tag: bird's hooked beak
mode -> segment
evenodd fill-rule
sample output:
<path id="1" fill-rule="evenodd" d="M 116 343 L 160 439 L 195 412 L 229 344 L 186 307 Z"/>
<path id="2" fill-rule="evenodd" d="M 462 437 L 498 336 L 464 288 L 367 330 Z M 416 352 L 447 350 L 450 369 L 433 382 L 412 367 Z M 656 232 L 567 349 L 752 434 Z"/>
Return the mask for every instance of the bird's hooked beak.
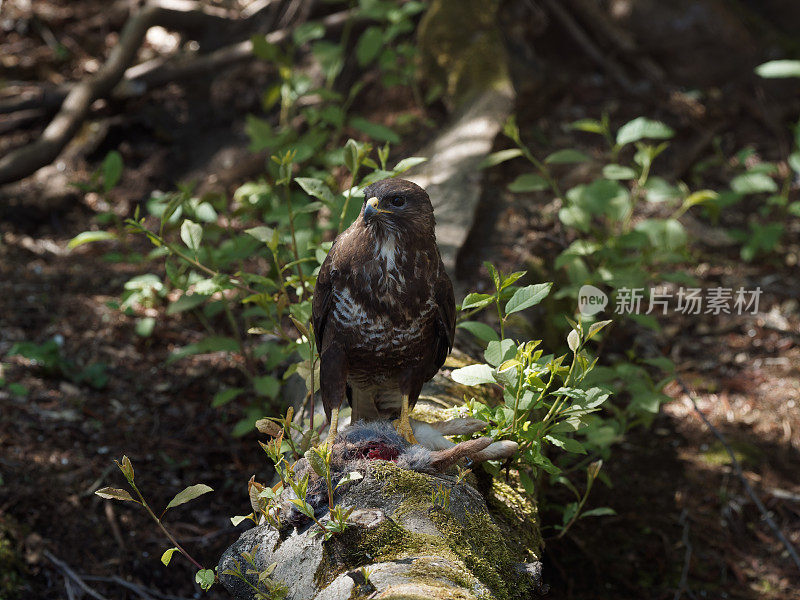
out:
<path id="1" fill-rule="evenodd" d="M 372 197 L 366 202 L 363 215 L 364 215 L 364 220 L 367 224 L 379 214 L 382 213 L 389 213 L 390 211 L 383 209 L 378 208 L 379 200 L 377 197 Z"/>

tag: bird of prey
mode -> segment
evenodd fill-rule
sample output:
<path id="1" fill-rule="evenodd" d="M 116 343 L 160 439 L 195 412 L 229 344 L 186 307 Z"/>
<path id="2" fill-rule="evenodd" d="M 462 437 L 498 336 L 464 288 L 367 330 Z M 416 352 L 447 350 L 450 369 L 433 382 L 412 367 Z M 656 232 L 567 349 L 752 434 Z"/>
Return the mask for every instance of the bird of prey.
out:
<path id="1" fill-rule="evenodd" d="M 386 179 L 368 186 L 360 215 L 351 226 L 337 237 L 319 272 L 314 294 L 312 318 L 320 360 L 320 383 L 323 406 L 330 421 L 329 441 L 336 436 L 339 408 L 346 396 L 352 407 L 352 422 L 400 417 L 395 423 L 396 430 L 409 442 L 416 443 L 408 416 L 417 400 L 423 384 L 434 376 L 452 349 L 455 327 L 455 304 L 452 284 L 444 268 L 436 242 L 433 208 L 427 193 L 414 183 L 400 179 Z"/>

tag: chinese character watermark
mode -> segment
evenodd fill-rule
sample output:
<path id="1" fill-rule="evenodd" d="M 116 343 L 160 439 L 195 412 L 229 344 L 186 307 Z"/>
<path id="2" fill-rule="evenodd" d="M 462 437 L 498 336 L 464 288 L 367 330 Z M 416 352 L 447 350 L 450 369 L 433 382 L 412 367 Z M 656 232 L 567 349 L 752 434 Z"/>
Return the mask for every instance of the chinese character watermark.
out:
<path id="1" fill-rule="evenodd" d="M 670 310 L 689 315 L 709 314 L 714 315 L 729 314 L 757 314 L 759 301 L 762 291 L 760 287 L 750 290 L 741 287 L 737 289 L 720 287 L 706 289 L 681 287 L 673 292 L 665 289 L 655 288 L 634 288 L 622 287 L 616 291 L 614 314 L 657 314 L 666 315 Z M 583 285 L 579 291 L 578 306 L 580 313 L 586 316 L 594 315 L 604 310 L 609 301 L 608 296 L 602 290 L 590 285 Z"/>

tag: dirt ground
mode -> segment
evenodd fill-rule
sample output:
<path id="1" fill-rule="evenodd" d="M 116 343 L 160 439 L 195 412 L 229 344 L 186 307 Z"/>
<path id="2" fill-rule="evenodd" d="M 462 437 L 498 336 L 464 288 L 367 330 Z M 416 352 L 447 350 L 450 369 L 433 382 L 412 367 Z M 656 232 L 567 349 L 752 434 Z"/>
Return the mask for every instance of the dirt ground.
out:
<path id="1" fill-rule="evenodd" d="M 219 353 L 164 364 L 171 350 L 196 340 L 202 328 L 188 316 L 166 316 L 162 308 L 152 309 L 158 321 L 150 338 L 135 334 L 135 319 L 114 308 L 125 282 L 136 274 L 162 271 L 156 260 L 134 265 L 106 261 L 109 248 L 90 244 L 70 253 L 66 242 L 95 223 L 103 201 L 67 184 L 86 180 L 109 150 L 119 149 L 127 166 L 120 186 L 111 193 L 115 213 L 126 215 L 154 189 L 168 190 L 184 179 L 231 189 L 254 175 L 231 165 L 249 164 L 243 115 L 258 108 L 269 70 L 252 62 L 204 84 L 172 85 L 141 98 L 99 108 L 93 118 L 100 133 L 89 132 L 56 164 L 25 183 L 0 191 L 0 377 L 27 390 L 23 395 L 0 386 L 0 561 L 9 544 L 22 558 L 3 578 L 20 577 L 25 598 L 67 598 L 62 561 L 108 598 L 140 598 L 124 581 L 158 591 L 161 597 L 201 597 L 191 566 L 177 557 L 167 569 L 157 559 L 169 545 L 140 509 L 99 499 L 93 490 L 124 483 L 112 460 L 125 454 L 133 460 L 138 484 L 154 506 L 163 506 L 183 486 L 203 481 L 216 491 L 170 512 L 165 523 L 202 563 L 210 567 L 245 526 L 233 529 L 228 517 L 249 512 L 245 481 L 253 474 L 264 480 L 268 464 L 253 434 L 234 439 L 230 431 L 243 410 L 233 403 L 216 410 L 209 403 L 215 390 L 243 382 L 236 365 Z M 618 516 L 580 520 L 567 537 L 547 541 L 544 573 L 554 599 L 728 598 L 789 600 L 798 597 L 800 575 L 744 490 L 721 445 L 696 414 L 677 384 L 666 388 L 672 398 L 650 429 L 631 432 L 606 464 L 613 487 L 598 486 L 590 503 L 614 508 Z M 780 11 L 759 21 L 714 21 L 723 8 L 711 1 L 696 9 L 668 8 L 642 3 L 664 15 L 657 32 L 638 31 L 634 13 L 627 23 L 643 50 L 667 71 L 668 93 L 645 85 L 636 93 L 625 92 L 555 24 L 537 28 L 537 12 L 506 13 L 513 69 L 519 93 L 517 115 L 523 134 L 539 155 L 566 146 L 597 153 L 596 139 L 564 128 L 563 123 L 608 112 L 616 125 L 642 114 L 671 123 L 678 134 L 658 173 L 693 180 L 691 166 L 720 148 L 726 157 L 750 145 L 766 160 L 785 160 L 790 124 L 800 116 L 797 85 L 758 82 L 751 68 L 778 51 L 790 14 Z M 800 548 L 800 296 L 800 224 L 792 222 L 778 252 L 744 264 L 735 245 L 714 243 L 702 223 L 692 232 L 693 263 L 685 267 L 706 286 L 763 288 L 758 314 L 744 316 L 666 316 L 656 337 L 621 328 L 606 344 L 609 357 L 649 345 L 670 356 L 704 412 L 736 451 L 746 477 L 788 539 Z M 552 279 L 552 262 L 567 242 L 547 195 L 513 196 L 504 190 L 521 167 L 509 163 L 487 173 L 479 223 L 459 261 L 460 284 L 473 289 L 486 278 L 479 264 L 489 258 L 509 270 L 525 266 Z M 36 17 L 24 27 L 4 21 L 0 55 L 13 81 L 57 81 L 74 79 L 90 70 L 122 22 L 113 10 L 104 15 L 100 3 L 35 2 Z M 107 366 L 108 383 L 100 389 L 31 367 L 24 358 L 6 356 L 14 342 L 55 340 L 74 374 L 97 362 Z M 0 139 L 0 152 L 38 134 L 46 121 L 39 119 Z M 721 216 L 724 227 L 740 226 L 755 206 L 745 203 Z M 703 187 L 722 186 L 729 171 L 724 163 L 703 175 Z M 67 59 L 49 44 L 46 30 L 60 32 Z M 403 110 L 413 101 L 401 92 L 390 109 Z M 145 255 L 151 248 L 140 239 L 130 248 Z M 362 109 L 385 117 L 388 107 L 376 105 Z M 712 127 L 717 143 L 698 143 Z M 566 181 L 586 173 L 563 171 Z M 218 588 L 204 597 L 227 598 Z M 681 26 L 680 44 L 671 33 Z"/>

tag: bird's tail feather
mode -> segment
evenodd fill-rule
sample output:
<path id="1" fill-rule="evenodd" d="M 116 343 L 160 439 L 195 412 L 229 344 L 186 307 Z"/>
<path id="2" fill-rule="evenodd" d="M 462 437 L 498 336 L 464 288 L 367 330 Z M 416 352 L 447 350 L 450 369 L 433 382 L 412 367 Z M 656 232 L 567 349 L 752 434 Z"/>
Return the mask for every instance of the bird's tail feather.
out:
<path id="1" fill-rule="evenodd" d="M 358 388 L 353 385 L 349 398 L 352 409 L 352 423 L 361 419 L 371 421 L 396 418 L 400 415 L 402 396 L 399 390 L 384 390 L 373 388 Z"/>

